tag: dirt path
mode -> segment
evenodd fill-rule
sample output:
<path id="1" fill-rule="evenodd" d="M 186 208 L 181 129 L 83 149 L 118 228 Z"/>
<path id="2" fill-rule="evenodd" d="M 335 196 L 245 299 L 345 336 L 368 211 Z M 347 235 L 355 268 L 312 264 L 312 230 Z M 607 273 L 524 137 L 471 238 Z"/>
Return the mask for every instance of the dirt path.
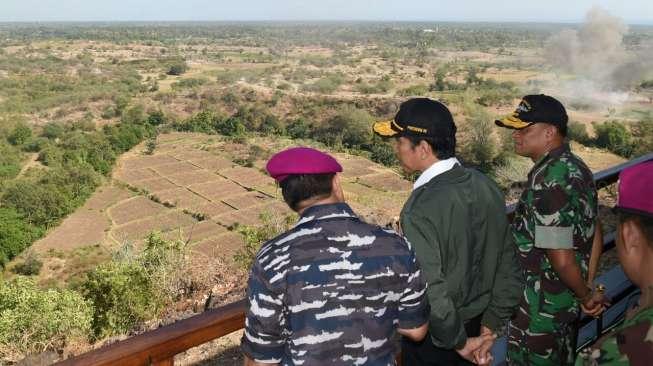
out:
<path id="1" fill-rule="evenodd" d="M 16 177 L 16 179 L 17 179 L 23 176 L 28 169 L 32 167 L 45 167 L 37 160 L 39 155 L 38 153 L 31 153 L 28 155 L 28 159 L 27 161 L 22 167 L 19 173 Z"/>

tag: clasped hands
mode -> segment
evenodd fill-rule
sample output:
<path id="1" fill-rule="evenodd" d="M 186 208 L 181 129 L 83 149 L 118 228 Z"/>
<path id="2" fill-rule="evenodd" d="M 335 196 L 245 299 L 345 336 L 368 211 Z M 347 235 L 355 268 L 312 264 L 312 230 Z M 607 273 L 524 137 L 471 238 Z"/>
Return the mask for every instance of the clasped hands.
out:
<path id="1" fill-rule="evenodd" d="M 599 285 L 596 289 L 592 291 L 590 295 L 580 301 L 580 306 L 582 311 L 588 315 L 594 317 L 598 317 L 610 304 L 609 299 L 605 295 L 605 286 Z"/>
<path id="2" fill-rule="evenodd" d="M 497 335 L 488 328 L 482 325 L 481 327 L 480 337 L 468 337 L 465 345 L 461 350 L 456 350 L 460 356 L 469 361 L 479 365 L 489 365 L 493 359 L 490 350 L 493 345 Z"/>

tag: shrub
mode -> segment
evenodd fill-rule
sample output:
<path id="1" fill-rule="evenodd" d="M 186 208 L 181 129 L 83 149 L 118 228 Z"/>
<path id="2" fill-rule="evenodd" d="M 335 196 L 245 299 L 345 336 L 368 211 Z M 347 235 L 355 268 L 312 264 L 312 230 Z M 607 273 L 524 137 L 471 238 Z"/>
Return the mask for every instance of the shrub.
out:
<path id="1" fill-rule="evenodd" d="M 568 138 L 572 140 L 576 141 L 584 145 L 590 145 L 592 142 L 592 140 L 588 134 L 586 126 L 584 124 L 577 122 L 573 121 L 568 124 Z"/>
<path id="2" fill-rule="evenodd" d="M 0 207 L 0 267 L 4 267 L 6 263 L 22 252 L 26 248 L 35 240 L 43 235 L 43 230 L 35 226 L 28 223 L 14 208 L 4 207 Z"/>
<path id="3" fill-rule="evenodd" d="M 632 135 L 625 125 L 617 121 L 609 121 L 601 124 L 594 124 L 596 135 L 596 144 L 598 147 L 605 148 L 616 154 L 627 158 L 631 156 L 634 150 Z"/>
<path id="4" fill-rule="evenodd" d="M 211 133 L 215 133 L 215 125 L 218 118 L 213 112 L 209 111 L 202 111 L 190 117 L 184 121 L 175 122 L 173 125 L 174 128 L 179 131 L 194 132 Z"/>
<path id="5" fill-rule="evenodd" d="M 634 149 L 633 155 L 638 156 L 653 152 L 653 115 L 649 115 L 649 116 L 633 126 L 633 135 L 636 136 L 635 151 Z"/>
<path id="6" fill-rule="evenodd" d="M 310 127 L 304 119 L 299 118 L 291 121 L 286 127 L 286 131 L 289 136 L 295 139 L 301 139 L 309 137 L 310 131 Z"/>
<path id="7" fill-rule="evenodd" d="M 261 221 L 261 225 L 257 227 L 253 226 L 236 226 L 236 231 L 243 236 L 245 243 L 244 247 L 238 250 L 234 256 L 234 260 L 242 269 L 249 270 L 258 251 L 264 242 L 272 239 L 281 233 L 287 231 L 297 219 L 295 215 L 280 216 L 267 211 L 260 214 Z"/>
<path id="8" fill-rule="evenodd" d="M 215 127 L 216 131 L 221 134 L 228 136 L 236 137 L 245 135 L 246 129 L 242 122 L 237 118 L 232 117 L 218 121 Z"/>
<path id="9" fill-rule="evenodd" d="M 48 122 L 43 128 L 41 135 L 42 136 L 49 139 L 56 139 L 62 137 L 62 136 L 65 132 L 65 128 L 62 124 L 53 122 Z"/>
<path id="10" fill-rule="evenodd" d="M 336 74 L 334 74 L 320 79 L 311 84 L 303 85 L 302 90 L 306 91 L 319 93 L 326 94 L 330 94 L 336 91 L 343 81 L 342 77 Z"/>
<path id="11" fill-rule="evenodd" d="M 163 124 L 167 122 L 167 119 L 163 111 L 159 110 L 155 110 L 148 113 L 147 119 L 147 123 L 153 126 L 157 126 Z"/>
<path id="12" fill-rule="evenodd" d="M 8 141 L 13 145 L 22 145 L 30 139 L 32 135 L 32 131 L 27 125 L 20 123 L 15 127 L 7 138 Z"/>
<path id="13" fill-rule="evenodd" d="M 398 92 L 397 94 L 401 96 L 422 96 L 426 95 L 429 91 L 429 87 L 427 85 L 421 84 L 417 84 L 419 85 L 413 85 L 403 89 Z"/>
<path id="14" fill-rule="evenodd" d="M 204 78 L 187 78 L 177 81 L 171 85 L 172 89 L 176 90 L 181 89 L 189 89 L 196 88 L 208 82 L 208 80 Z"/>
<path id="15" fill-rule="evenodd" d="M 38 256 L 35 252 L 30 250 L 27 254 L 22 262 L 14 266 L 13 271 L 15 273 L 26 276 L 31 276 L 38 275 L 43 265 L 43 261 L 39 260 Z"/>
<path id="16" fill-rule="evenodd" d="M 2 197 L 2 202 L 8 207 L 12 208 L 24 218 L 27 223 L 40 227 L 52 227 L 68 214 L 74 209 L 74 204 L 65 190 L 60 187 L 46 185 L 36 182 L 21 180 L 21 182 L 16 182 L 7 188 Z"/>
<path id="17" fill-rule="evenodd" d="M 467 102 L 464 107 L 468 122 L 465 129 L 467 140 L 462 144 L 461 154 L 464 160 L 477 166 L 483 171 L 488 172 L 491 168 L 497 153 L 496 142 L 492 134 L 494 130 L 493 125 L 490 121 L 492 120 L 486 110 L 477 104 Z"/>
<path id="18" fill-rule="evenodd" d="M 142 253 L 134 254 L 132 246 L 126 246 L 114 256 L 113 260 L 97 267 L 88 273 L 80 288 L 85 298 L 91 301 L 94 307 L 92 326 L 94 337 L 98 339 L 108 336 L 127 332 L 145 321 L 155 317 L 165 304 L 179 294 L 186 277 L 183 272 L 187 268 L 184 264 L 185 256 L 183 242 L 163 240 L 158 234 L 151 234 L 147 239 Z"/>
<path id="19" fill-rule="evenodd" d="M 3 141 L 0 141 L 0 181 L 7 179 L 13 178 L 20 172 L 21 166 L 21 154 L 18 148 L 14 147 Z"/>
<path id="20" fill-rule="evenodd" d="M 138 262 L 111 262 L 99 266 L 87 274 L 87 278 L 82 285 L 82 290 L 86 299 L 90 300 L 94 305 L 94 311 L 92 325 L 93 332 L 96 338 L 100 339 L 107 336 L 123 333 L 132 329 L 135 325 L 153 317 L 157 312 L 161 305 L 152 282 L 143 267 Z"/>
<path id="21" fill-rule="evenodd" d="M 186 72 L 188 68 L 187 64 L 184 62 L 179 62 L 173 64 L 169 66 L 167 73 L 169 75 L 179 76 Z"/>
<path id="22" fill-rule="evenodd" d="M 370 147 L 371 156 L 371 160 L 389 167 L 395 166 L 398 162 L 393 147 L 387 143 L 376 140 Z"/>
<path id="23" fill-rule="evenodd" d="M 146 122 L 146 117 L 144 109 L 142 105 L 135 105 L 125 111 L 122 115 L 121 122 L 123 123 L 140 124 Z"/>
<path id="24" fill-rule="evenodd" d="M 280 135 L 284 133 L 284 129 L 276 116 L 269 114 L 264 118 L 259 127 L 259 131 L 267 135 Z"/>
<path id="25" fill-rule="evenodd" d="M 0 282 L 0 358 L 5 361 L 17 361 L 29 354 L 61 349 L 67 344 L 78 341 L 85 341 L 90 333 L 92 314 L 92 305 L 75 291 L 56 289 L 42 290 L 36 286 L 34 280 L 19 276 L 13 280 L 5 282 Z"/>
<path id="26" fill-rule="evenodd" d="M 341 144 L 348 147 L 360 147 L 370 142 L 372 137 L 371 129 L 370 127 L 373 121 L 373 117 L 368 112 L 364 110 L 349 106 L 345 106 L 339 110 L 337 114 L 313 132 L 313 138 L 330 146 L 336 146 Z"/>
<path id="27" fill-rule="evenodd" d="M 154 139 L 149 139 L 147 140 L 144 153 L 147 155 L 151 155 L 153 154 L 155 149 L 156 149 L 157 144 L 156 139 L 152 138 Z"/>

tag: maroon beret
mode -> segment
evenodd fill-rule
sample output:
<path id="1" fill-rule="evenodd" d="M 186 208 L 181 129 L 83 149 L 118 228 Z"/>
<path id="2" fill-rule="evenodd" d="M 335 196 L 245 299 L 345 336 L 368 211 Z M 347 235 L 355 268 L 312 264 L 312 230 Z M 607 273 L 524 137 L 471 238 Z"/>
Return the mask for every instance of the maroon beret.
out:
<path id="1" fill-rule="evenodd" d="M 623 211 L 653 217 L 653 159 L 625 169 L 620 174 L 618 188 L 618 201 L 615 209 L 619 211 Z"/>
<path id="2" fill-rule="evenodd" d="M 322 174 L 342 172 L 342 166 L 332 156 L 312 148 L 304 147 L 295 147 L 280 152 L 271 157 L 266 166 L 268 172 L 276 181 L 280 182 L 290 175 L 313 174 Z"/>

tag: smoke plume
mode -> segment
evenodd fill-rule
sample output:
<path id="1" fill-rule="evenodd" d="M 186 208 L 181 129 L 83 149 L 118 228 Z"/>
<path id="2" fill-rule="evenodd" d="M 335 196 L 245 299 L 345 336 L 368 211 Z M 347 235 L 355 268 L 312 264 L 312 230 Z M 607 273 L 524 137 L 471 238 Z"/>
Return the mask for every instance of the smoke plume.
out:
<path id="1" fill-rule="evenodd" d="M 575 76 L 574 80 L 562 82 L 558 87 L 559 91 L 571 96 L 604 101 L 614 104 L 623 103 L 628 97 L 628 91 L 640 83 L 653 72 L 653 63 L 651 59 L 653 47 L 638 46 L 636 51 L 626 49 L 623 40 L 628 31 L 628 27 L 620 18 L 613 16 L 606 11 L 599 7 L 594 7 L 587 13 L 585 21 L 578 29 L 566 29 L 554 35 L 548 39 L 545 48 L 546 60 L 556 69 Z"/>

